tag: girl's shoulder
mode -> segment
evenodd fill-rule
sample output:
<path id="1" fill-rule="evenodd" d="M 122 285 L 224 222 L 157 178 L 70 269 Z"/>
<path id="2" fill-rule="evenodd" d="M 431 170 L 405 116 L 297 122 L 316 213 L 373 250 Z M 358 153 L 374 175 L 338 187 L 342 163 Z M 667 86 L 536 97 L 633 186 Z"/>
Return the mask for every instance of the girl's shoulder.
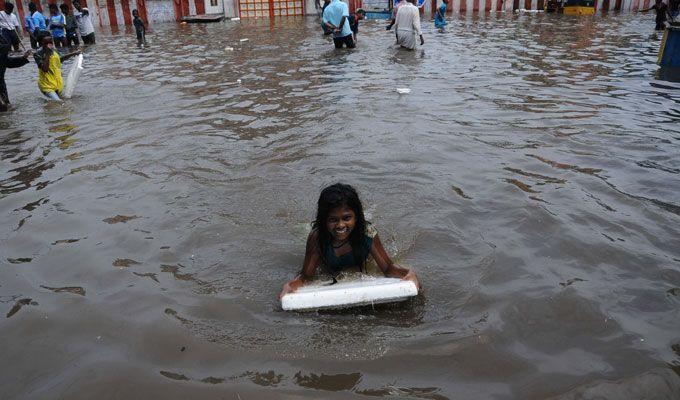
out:
<path id="1" fill-rule="evenodd" d="M 312 227 L 308 235 L 308 238 L 312 238 L 316 239 L 317 238 L 319 233 L 318 234 L 318 230 L 316 227 Z"/>

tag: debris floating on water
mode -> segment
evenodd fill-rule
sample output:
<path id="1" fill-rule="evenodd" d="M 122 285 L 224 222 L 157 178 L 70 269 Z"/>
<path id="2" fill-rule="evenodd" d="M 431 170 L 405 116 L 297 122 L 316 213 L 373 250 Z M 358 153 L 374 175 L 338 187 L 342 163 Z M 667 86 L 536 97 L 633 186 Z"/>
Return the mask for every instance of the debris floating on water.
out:
<path id="1" fill-rule="evenodd" d="M 125 258 L 126 259 L 119 259 L 121 258 L 117 259 L 113 262 L 113 266 L 118 267 L 124 268 L 128 267 L 132 265 L 136 265 L 141 264 L 141 263 L 134 260 Z"/>
<path id="2" fill-rule="evenodd" d="M 223 50 L 228 51 L 232 51 L 235 49 L 232 47 L 228 46 Z"/>
<path id="3" fill-rule="evenodd" d="M 397 93 L 402 94 L 407 94 L 411 92 L 411 89 L 409 88 L 398 88 L 396 89 Z"/>
<path id="4" fill-rule="evenodd" d="M 250 40 L 247 38 L 243 38 L 239 40 L 241 41 L 239 42 L 246 42 Z"/>
<path id="5" fill-rule="evenodd" d="M 78 286 L 56 287 L 52 287 L 41 285 L 40 287 L 45 289 L 50 290 L 56 293 L 68 292 L 82 296 L 86 296 L 86 290 L 82 287 Z"/>

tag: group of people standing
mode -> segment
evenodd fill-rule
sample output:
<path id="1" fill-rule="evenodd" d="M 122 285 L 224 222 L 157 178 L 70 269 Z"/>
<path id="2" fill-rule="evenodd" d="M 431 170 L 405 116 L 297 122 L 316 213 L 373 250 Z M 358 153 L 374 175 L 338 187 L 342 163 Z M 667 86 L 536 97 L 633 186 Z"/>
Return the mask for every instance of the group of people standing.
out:
<path id="1" fill-rule="evenodd" d="M 355 13 L 350 14 L 348 5 L 340 0 L 325 0 L 321 13 L 322 19 L 321 26 L 325 35 L 333 35 L 334 44 L 336 48 L 354 48 L 356 45 L 359 21 L 367 15 L 363 9 L 357 9 Z M 420 45 L 424 45 L 424 39 L 422 34 L 420 18 L 420 11 L 417 5 L 417 0 L 399 0 L 393 7 L 390 23 L 385 29 L 390 30 L 394 27 L 397 44 L 406 49 L 415 49 L 418 38 Z M 435 11 L 435 27 L 442 30 L 447 23 L 445 17 L 446 10 L 449 0 L 443 0 L 442 5 Z"/>
<path id="2" fill-rule="evenodd" d="M 51 99 L 60 99 L 64 84 L 61 71 L 61 62 L 80 53 L 80 50 L 62 53 L 56 49 L 79 46 L 81 39 L 84 44 L 95 44 L 94 26 L 87 8 L 81 6 L 78 0 L 74 0 L 73 5 L 75 11 L 71 12 L 70 6 L 66 4 L 59 6 L 53 3 L 49 5 L 50 13 L 48 17 L 39 12 L 36 4 L 32 2 L 28 4 L 29 13 L 24 17 L 24 26 L 29 37 L 32 48 L 37 50 L 32 54 L 38 68 L 38 87 L 45 96 Z M 27 64 L 31 54 L 30 50 L 26 51 L 21 41 L 21 29 L 17 20 L 13 13 L 14 7 L 12 3 L 6 2 L 0 16 L 0 111 L 7 111 L 9 104 L 9 99 L 4 76 L 7 68 L 17 68 Z M 17 53 L 22 47 L 25 53 L 18 55 L 9 53 L 13 49 Z"/>
<path id="3" fill-rule="evenodd" d="M 34 59 L 38 68 L 38 87 L 44 96 L 53 100 L 61 100 L 64 83 L 61 70 L 62 62 L 81 53 L 78 48 L 81 42 L 86 45 L 95 44 L 95 32 L 89 11 L 86 7 L 82 7 L 78 0 L 72 0 L 73 12 L 68 4 L 49 4 L 49 17 L 38 11 L 36 3 L 28 3 L 29 12 L 24 19 L 24 26 L 30 40 Z M 21 28 L 17 19 L 13 12 L 15 6 L 7 1 L 4 5 L 4 11 L 0 11 L 0 111 L 7 111 L 9 102 L 4 76 L 7 68 L 17 68 L 27 64 L 32 51 L 26 50 L 21 42 Z M 146 44 L 146 27 L 137 10 L 133 10 L 133 24 L 135 28 L 139 46 Z M 12 47 L 16 53 L 23 47 L 24 53 L 19 55 L 10 53 Z"/>
<path id="4" fill-rule="evenodd" d="M 365 18 L 365 12 L 362 8 L 357 9 L 355 13 L 350 14 L 348 5 L 340 0 L 326 0 L 321 9 L 322 21 L 321 25 L 324 35 L 333 35 L 334 46 L 341 49 L 344 45 L 348 48 L 352 48 L 356 47 L 359 21 Z"/>
<path id="5" fill-rule="evenodd" d="M 64 3 L 59 6 L 55 3 L 49 5 L 50 16 L 46 17 L 37 10 L 36 4 L 32 2 L 28 4 L 29 12 L 24 19 L 24 26 L 29 35 L 32 48 L 36 49 L 40 44 L 38 38 L 45 35 L 45 33 L 49 33 L 53 40 L 55 47 L 60 48 L 80 45 L 80 39 L 85 44 L 95 44 L 95 38 L 94 28 L 88 8 L 80 6 L 80 2 L 76 0 L 72 2 L 74 10 L 72 13 L 69 5 Z"/>

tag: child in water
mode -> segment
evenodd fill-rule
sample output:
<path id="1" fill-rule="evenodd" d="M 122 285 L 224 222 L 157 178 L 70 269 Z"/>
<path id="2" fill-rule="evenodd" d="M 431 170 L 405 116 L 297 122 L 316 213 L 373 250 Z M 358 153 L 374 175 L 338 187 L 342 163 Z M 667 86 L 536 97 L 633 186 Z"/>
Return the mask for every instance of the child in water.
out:
<path id="1" fill-rule="evenodd" d="M 399 278 L 413 281 L 420 290 L 421 286 L 414 272 L 409 270 L 394 263 L 387 254 L 375 229 L 370 223 L 365 220 L 362 204 L 355 189 L 349 185 L 337 183 L 322 190 L 319 198 L 316 219 L 307 240 L 305 256 L 301 272 L 297 277 L 284 285 L 280 297 L 288 293 L 294 292 L 306 282 L 312 279 L 318 266 L 324 265 L 333 275 L 354 267 L 365 272 L 365 263 L 370 254 L 385 276 Z"/>
<path id="2" fill-rule="evenodd" d="M 145 26 L 143 21 L 140 17 L 137 8 L 132 11 L 133 18 L 133 24 L 135 28 L 137 39 L 137 44 L 139 48 L 143 45 L 146 45 L 145 32 Z"/>
<path id="3" fill-rule="evenodd" d="M 38 87 L 45 96 L 53 100 L 60 100 L 64 85 L 61 70 L 62 61 L 66 60 L 81 53 L 79 50 L 67 54 L 61 57 L 55 49 L 52 36 L 48 32 L 43 32 L 39 37 L 39 42 L 41 46 L 34 54 L 34 58 L 38 67 Z"/>

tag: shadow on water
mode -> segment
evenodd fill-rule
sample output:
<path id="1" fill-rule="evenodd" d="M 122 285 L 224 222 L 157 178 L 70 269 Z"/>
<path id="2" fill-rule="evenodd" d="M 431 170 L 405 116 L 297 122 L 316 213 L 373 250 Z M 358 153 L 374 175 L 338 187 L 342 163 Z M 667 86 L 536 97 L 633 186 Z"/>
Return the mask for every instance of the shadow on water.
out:
<path id="1" fill-rule="evenodd" d="M 656 72 L 655 77 L 659 80 L 666 81 L 674 83 L 680 83 L 680 67 L 660 67 Z M 673 87 L 676 89 L 678 87 Z"/>

